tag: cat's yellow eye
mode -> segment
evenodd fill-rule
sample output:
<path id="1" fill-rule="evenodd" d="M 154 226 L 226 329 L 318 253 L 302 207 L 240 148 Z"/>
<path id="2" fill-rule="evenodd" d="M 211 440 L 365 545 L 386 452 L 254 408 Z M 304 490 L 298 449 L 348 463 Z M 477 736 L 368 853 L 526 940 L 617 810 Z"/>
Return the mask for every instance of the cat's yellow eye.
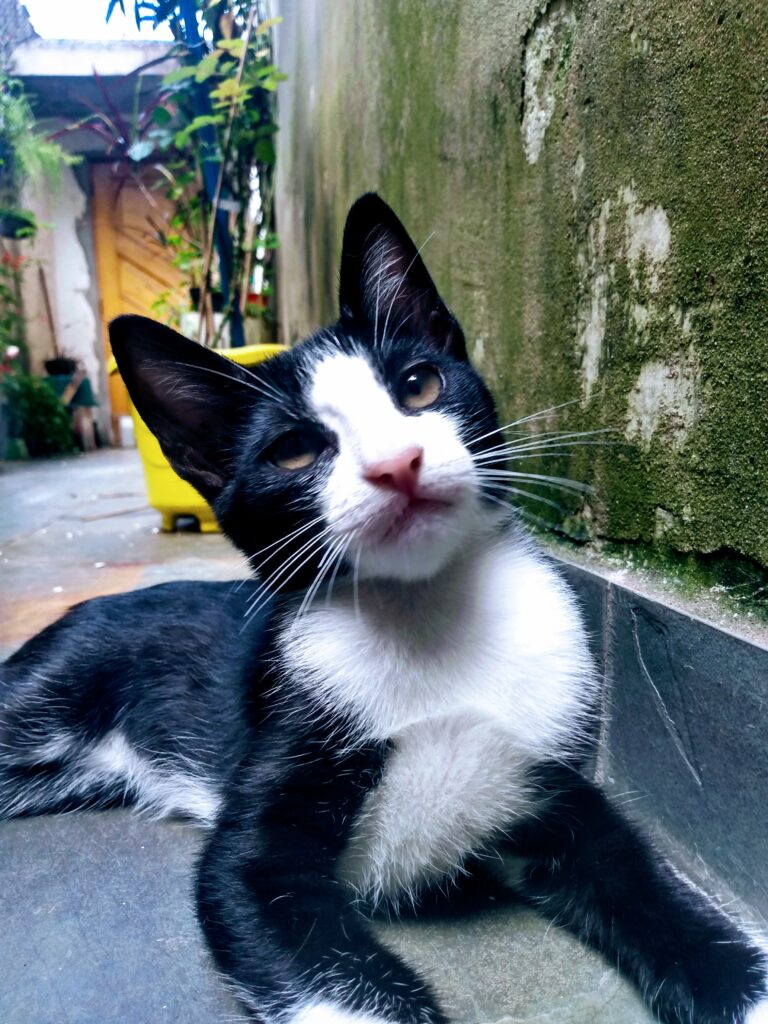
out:
<path id="1" fill-rule="evenodd" d="M 279 456 L 274 459 L 276 465 L 280 468 L 290 470 L 296 470 L 305 468 L 309 466 L 316 460 L 317 456 L 315 452 L 307 451 L 292 456 L 280 457 Z"/>
<path id="2" fill-rule="evenodd" d="M 443 385 L 442 379 L 435 368 L 427 364 L 423 364 L 407 370 L 403 375 L 399 387 L 398 398 L 401 405 L 405 408 L 413 410 L 418 410 L 426 408 L 434 404 L 442 393 Z"/>
<path id="3" fill-rule="evenodd" d="M 283 470 L 296 471 L 307 468 L 313 464 L 328 445 L 327 439 L 316 430 L 309 428 L 303 428 L 290 431 L 278 438 L 269 448 L 266 453 L 266 459 L 275 466 Z"/>

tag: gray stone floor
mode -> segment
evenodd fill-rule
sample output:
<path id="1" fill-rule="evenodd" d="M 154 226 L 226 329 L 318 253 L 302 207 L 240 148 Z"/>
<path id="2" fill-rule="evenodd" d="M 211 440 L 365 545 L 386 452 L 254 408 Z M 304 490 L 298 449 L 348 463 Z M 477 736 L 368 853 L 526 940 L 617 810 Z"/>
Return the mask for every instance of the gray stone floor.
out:
<path id="1" fill-rule="evenodd" d="M 122 811 L 11 822 L 0 828 L 0 1020 L 5 1024 L 211 1024 L 242 1019 L 211 968 L 196 928 L 190 894 L 193 864 L 202 836 L 186 824 L 148 822 Z M 138 458 L 134 452 L 113 451 L 72 459 L 4 467 L 0 473 L 0 576 L 3 604 L 0 626 L 0 648 L 5 655 L 77 600 L 177 578 L 228 579 L 242 574 L 242 561 L 221 536 L 159 533 L 159 515 L 146 507 Z M 426 972 L 455 1021 L 509 1024 L 646 1024 L 650 1019 L 636 995 L 613 970 L 558 929 L 547 925 L 523 907 L 488 905 L 449 920 L 377 925 L 381 937 Z"/>

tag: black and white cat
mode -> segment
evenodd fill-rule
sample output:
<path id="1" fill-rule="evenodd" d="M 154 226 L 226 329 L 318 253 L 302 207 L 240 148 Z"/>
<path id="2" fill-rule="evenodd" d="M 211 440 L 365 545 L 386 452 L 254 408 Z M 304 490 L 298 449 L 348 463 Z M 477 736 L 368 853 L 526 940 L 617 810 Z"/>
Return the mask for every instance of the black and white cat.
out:
<path id="1" fill-rule="evenodd" d="M 6 817 L 121 804 L 193 817 L 211 829 L 197 882 L 198 916 L 212 954 L 254 1019 L 270 1024 L 435 1024 L 447 1020 L 421 978 L 370 936 L 364 914 L 382 903 L 416 902 L 427 890 L 479 865 L 494 865 L 502 881 L 619 965 L 663 1021 L 696 1024 L 768 1024 L 768 958 L 761 945 L 674 871 L 580 771 L 600 696 L 580 617 L 567 587 L 506 512 L 503 499 L 505 452 L 490 394 L 467 360 L 462 330 L 440 298 L 406 230 L 380 198 L 369 194 L 352 206 L 343 239 L 339 322 L 254 370 L 246 370 L 141 317 L 122 317 L 111 325 L 113 348 L 134 402 L 178 472 L 210 500 L 224 530 L 249 557 L 259 577 L 236 590 L 229 584 L 172 584 L 84 603 L 22 647 L 4 666 L 0 710 L 0 815 Z"/>

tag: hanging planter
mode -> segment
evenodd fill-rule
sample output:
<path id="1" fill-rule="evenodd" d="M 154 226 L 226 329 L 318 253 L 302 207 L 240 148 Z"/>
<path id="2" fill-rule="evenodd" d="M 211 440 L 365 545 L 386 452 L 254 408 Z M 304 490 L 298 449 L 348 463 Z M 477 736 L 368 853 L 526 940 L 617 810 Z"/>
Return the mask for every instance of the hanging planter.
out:
<path id="1" fill-rule="evenodd" d="M 33 214 L 24 210 L 0 209 L 0 237 L 15 240 L 33 238 L 37 231 L 37 222 Z"/>

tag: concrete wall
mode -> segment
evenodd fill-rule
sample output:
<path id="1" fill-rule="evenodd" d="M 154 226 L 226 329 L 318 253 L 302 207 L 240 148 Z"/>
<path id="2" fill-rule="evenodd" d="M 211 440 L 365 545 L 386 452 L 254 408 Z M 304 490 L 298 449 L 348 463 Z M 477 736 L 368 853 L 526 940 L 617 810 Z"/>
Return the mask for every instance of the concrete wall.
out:
<path id="1" fill-rule="evenodd" d="M 284 335 L 294 339 L 335 314 L 336 263 L 345 208 L 363 190 L 375 188 L 393 205 L 419 243 L 435 232 L 423 253 L 440 288 L 464 325 L 475 361 L 488 377 L 508 419 L 577 399 L 540 429 L 616 428 L 617 445 L 576 447 L 574 457 L 548 467 L 596 484 L 595 498 L 560 515 L 571 535 L 648 542 L 685 551 L 739 553 L 768 567 L 768 453 L 768 144 L 766 88 L 767 0 L 551 0 L 333 0 L 281 0 L 277 58 L 289 77 L 280 94 L 278 205 L 281 251 L 280 306 Z"/>

